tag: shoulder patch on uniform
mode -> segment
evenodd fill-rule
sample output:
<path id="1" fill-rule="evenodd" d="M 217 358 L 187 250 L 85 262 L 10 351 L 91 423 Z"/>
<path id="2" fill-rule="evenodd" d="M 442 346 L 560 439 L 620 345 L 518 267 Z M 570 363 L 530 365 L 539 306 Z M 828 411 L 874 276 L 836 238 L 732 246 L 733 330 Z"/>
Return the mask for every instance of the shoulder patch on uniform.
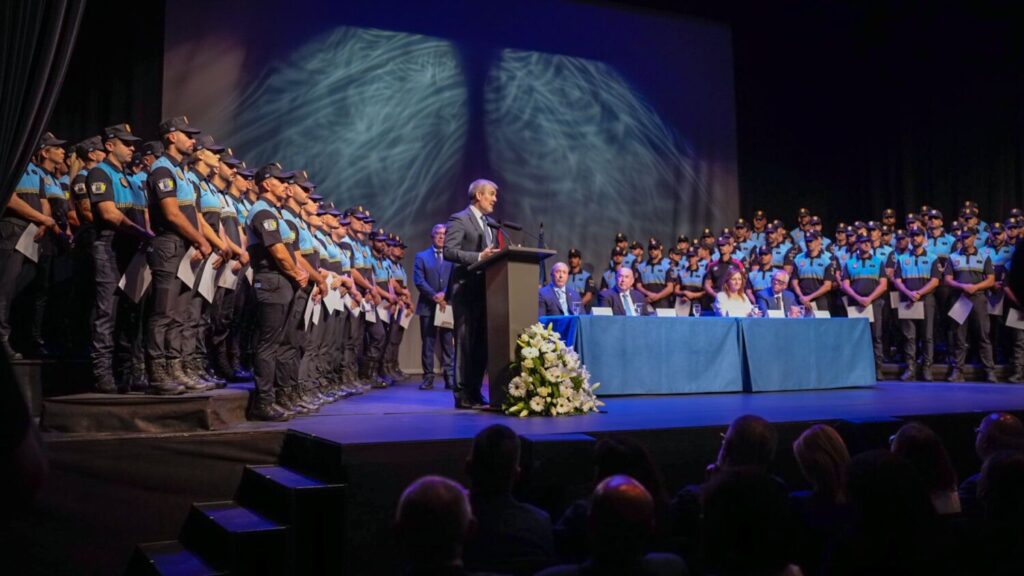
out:
<path id="1" fill-rule="evenodd" d="M 81 183 L 74 184 L 74 189 L 75 193 L 79 195 L 83 195 L 87 193 L 87 187 L 85 183 Z"/>
<path id="2" fill-rule="evenodd" d="M 159 191 L 164 192 L 169 192 L 175 190 L 175 183 L 173 179 L 169 178 L 164 178 L 157 181 L 156 185 Z"/>
<path id="3" fill-rule="evenodd" d="M 180 179 L 184 179 L 185 177 L 183 171 L 179 168 L 175 170 L 175 175 Z"/>
<path id="4" fill-rule="evenodd" d="M 262 221 L 262 225 L 265 230 L 270 232 L 274 231 L 278 229 L 278 224 L 277 219 L 272 218 Z"/>
<path id="5" fill-rule="evenodd" d="M 101 182 L 94 182 L 91 187 L 91 192 L 94 194 L 103 194 L 106 189 L 105 183 Z"/>
<path id="6" fill-rule="evenodd" d="M 46 176 L 44 180 L 45 180 L 45 185 L 49 186 L 53 186 L 55 184 L 50 176 Z"/>
<path id="7" fill-rule="evenodd" d="M 204 181 L 200 181 L 200 188 L 204 191 L 208 191 L 208 187 L 206 182 Z"/>

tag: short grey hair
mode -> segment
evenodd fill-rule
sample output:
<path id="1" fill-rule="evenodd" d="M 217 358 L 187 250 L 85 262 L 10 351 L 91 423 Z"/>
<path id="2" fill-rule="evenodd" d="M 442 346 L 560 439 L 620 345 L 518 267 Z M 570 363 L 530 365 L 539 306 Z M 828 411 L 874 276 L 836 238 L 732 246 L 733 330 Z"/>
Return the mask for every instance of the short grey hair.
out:
<path id="1" fill-rule="evenodd" d="M 772 278 L 773 280 L 780 276 L 785 277 L 787 284 L 790 278 L 790 274 L 786 270 L 782 269 L 778 269 L 773 273 Z"/>
<path id="2" fill-rule="evenodd" d="M 552 265 L 551 269 L 551 273 L 554 274 L 556 268 L 560 266 L 566 269 L 566 272 L 568 272 L 569 268 L 567 264 L 563 262 L 557 262 Z"/>
<path id="3" fill-rule="evenodd" d="M 438 223 L 440 224 L 435 224 L 432 228 L 431 232 L 431 236 L 435 235 L 436 234 L 440 231 L 446 230 L 446 225 L 442 223 Z"/>
<path id="4" fill-rule="evenodd" d="M 477 179 L 472 182 L 469 186 L 468 191 L 468 196 L 470 200 L 474 199 L 478 191 L 485 186 L 493 186 L 497 191 L 498 187 L 494 182 L 486 179 Z"/>

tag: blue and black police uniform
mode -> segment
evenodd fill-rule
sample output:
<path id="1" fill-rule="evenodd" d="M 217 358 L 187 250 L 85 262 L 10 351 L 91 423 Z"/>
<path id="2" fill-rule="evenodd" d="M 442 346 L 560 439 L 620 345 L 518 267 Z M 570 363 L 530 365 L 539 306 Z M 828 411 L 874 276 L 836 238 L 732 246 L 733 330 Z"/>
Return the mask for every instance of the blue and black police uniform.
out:
<path id="1" fill-rule="evenodd" d="M 884 260 L 871 252 L 865 257 L 858 253 L 846 263 L 843 274 L 844 281 L 848 281 L 853 292 L 863 297 L 869 296 L 878 286 L 881 281 L 886 278 L 884 268 Z M 871 324 L 872 338 L 876 369 L 881 368 L 882 358 L 882 308 L 886 301 L 883 295 L 870 302 L 873 312 L 874 320 Z M 851 299 L 847 301 L 850 305 L 858 305 Z"/>
<path id="2" fill-rule="evenodd" d="M 980 291 L 970 295 L 954 288 L 954 295 L 958 298 L 962 296 L 970 300 L 973 306 L 969 316 L 964 323 L 955 328 L 954 359 L 956 369 L 961 371 L 966 362 L 968 322 L 974 323 L 977 329 L 978 349 L 980 359 L 990 381 L 994 381 L 994 363 L 992 346 L 989 334 L 989 323 L 986 294 Z M 975 247 L 969 250 L 963 248 L 949 255 L 945 277 L 964 284 L 978 284 L 995 273 L 991 258 L 983 254 Z M 962 236 L 974 233 L 965 231 Z"/>
<path id="3" fill-rule="evenodd" d="M 903 319 L 899 321 L 903 342 L 904 356 L 908 366 L 908 371 L 913 372 L 917 364 L 918 338 L 922 340 L 923 346 L 920 363 L 924 380 L 931 380 L 931 368 L 934 356 L 934 338 L 936 311 L 934 290 L 920 299 L 924 307 L 924 320 Z M 920 290 L 933 279 L 941 280 L 941 269 L 936 255 L 929 253 L 925 247 L 921 246 L 920 250 L 912 249 L 903 254 L 893 255 L 895 262 L 894 278 L 899 280 L 910 292 Z M 911 302 L 901 291 L 900 302 Z"/>

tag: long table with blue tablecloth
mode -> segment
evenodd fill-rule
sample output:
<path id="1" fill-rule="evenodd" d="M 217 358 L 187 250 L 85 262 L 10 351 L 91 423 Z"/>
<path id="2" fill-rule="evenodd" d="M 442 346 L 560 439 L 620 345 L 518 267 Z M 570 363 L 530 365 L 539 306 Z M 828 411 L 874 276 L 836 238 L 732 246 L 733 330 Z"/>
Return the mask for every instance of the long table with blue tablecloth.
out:
<path id="1" fill-rule="evenodd" d="M 876 382 L 869 321 L 863 318 L 801 319 L 701 317 L 546 316 L 539 319 L 542 324 L 550 324 L 580 355 L 591 375 L 591 382 L 600 382 L 599 395 L 671 394 L 722 392 L 803 390 L 871 386 Z"/>

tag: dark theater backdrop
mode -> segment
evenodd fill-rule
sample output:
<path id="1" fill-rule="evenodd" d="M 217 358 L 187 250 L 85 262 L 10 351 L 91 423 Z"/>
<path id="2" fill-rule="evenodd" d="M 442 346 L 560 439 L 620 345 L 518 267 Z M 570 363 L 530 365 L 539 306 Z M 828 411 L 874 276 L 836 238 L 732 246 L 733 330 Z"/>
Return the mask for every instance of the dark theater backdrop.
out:
<path id="1" fill-rule="evenodd" d="M 167 3 L 163 95 L 163 116 L 185 114 L 254 165 L 276 160 L 289 169 L 307 169 L 323 194 L 342 207 L 365 203 L 385 226 L 423 247 L 432 224 L 465 205 L 467 183 L 480 176 L 494 179 L 501 188 L 497 217 L 522 223 L 533 236 L 543 221 L 546 244 L 563 252 L 576 245 L 598 264 L 605 259 L 617 231 L 646 242 L 651 233 L 670 244 L 679 232 L 692 233 L 705 223 L 722 225 L 735 216 L 738 202 L 731 38 L 728 25 L 670 14 L 563 0 L 444 1 L 440 0 L 255 1 L 242 3 L 183 0 Z"/>

